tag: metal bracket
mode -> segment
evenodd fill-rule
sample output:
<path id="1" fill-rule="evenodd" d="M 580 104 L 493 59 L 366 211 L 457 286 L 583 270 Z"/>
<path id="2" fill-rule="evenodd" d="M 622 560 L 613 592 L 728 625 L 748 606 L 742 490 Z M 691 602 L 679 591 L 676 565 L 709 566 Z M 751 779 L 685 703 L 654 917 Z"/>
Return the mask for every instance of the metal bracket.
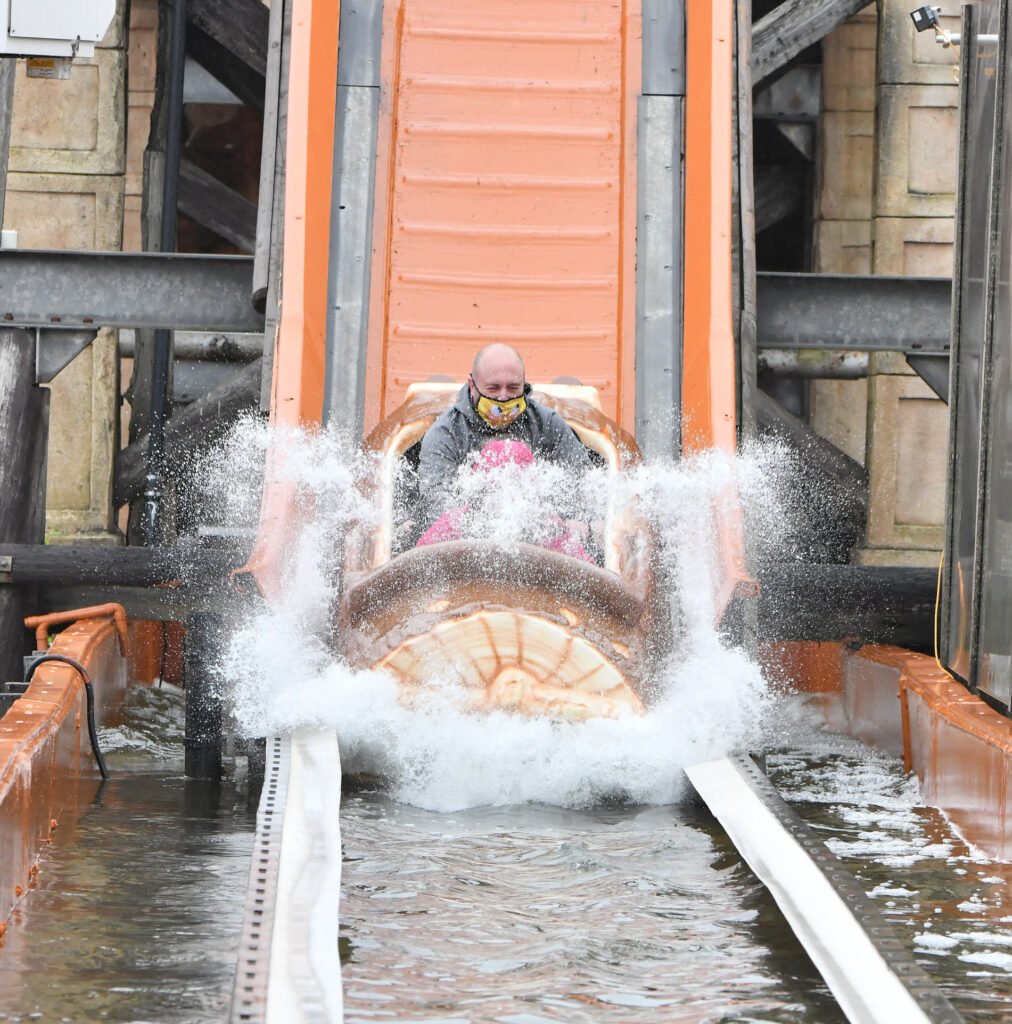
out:
<path id="1" fill-rule="evenodd" d="M 66 329 L 36 328 L 36 363 L 35 384 L 48 383 L 93 342 L 97 334 L 97 330 L 72 330 Z"/>
<path id="2" fill-rule="evenodd" d="M 950 360 L 948 354 L 942 353 L 916 353 L 906 352 L 906 359 L 911 368 L 924 380 L 940 399 L 948 403 L 949 397 L 949 386 Z"/>

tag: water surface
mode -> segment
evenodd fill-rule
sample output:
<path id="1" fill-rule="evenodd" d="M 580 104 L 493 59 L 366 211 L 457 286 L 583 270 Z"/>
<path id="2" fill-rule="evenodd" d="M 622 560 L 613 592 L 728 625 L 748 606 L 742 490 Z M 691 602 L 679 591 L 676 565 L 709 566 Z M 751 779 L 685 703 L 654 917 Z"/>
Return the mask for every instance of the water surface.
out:
<path id="1" fill-rule="evenodd" d="M 208 1024 L 225 1020 L 230 1002 L 255 819 L 242 790 L 231 783 L 218 786 L 188 782 L 182 775 L 181 694 L 140 688 L 131 692 L 125 726 L 101 732 L 111 778 L 103 788 L 91 783 L 82 790 L 79 816 L 65 815 L 40 863 L 38 886 L 21 901 L 0 948 L 0 1021 L 92 1022 L 97 1021 Z"/>

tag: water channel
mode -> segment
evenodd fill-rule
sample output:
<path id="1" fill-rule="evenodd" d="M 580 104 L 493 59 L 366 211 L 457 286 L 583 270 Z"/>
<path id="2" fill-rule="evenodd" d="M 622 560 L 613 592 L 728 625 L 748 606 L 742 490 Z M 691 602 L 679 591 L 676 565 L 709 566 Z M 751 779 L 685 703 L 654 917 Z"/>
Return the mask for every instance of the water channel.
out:
<path id="1" fill-rule="evenodd" d="M 767 895 L 706 812 L 692 801 L 654 806 L 609 804 L 580 808 L 535 803 L 433 811 L 396 800 L 386 791 L 348 785 L 342 808 L 344 868 L 340 942 L 347 1021 L 496 1022 L 527 1024 L 544 1021 L 833 1022 L 842 1019 L 825 987 Z M 168 688 L 134 691 L 124 726 L 102 732 L 114 778 L 98 793 L 84 793 L 77 821 L 62 824 L 41 865 L 38 886 L 20 905 L 0 949 L 0 1021 L 216 1022 L 227 1017 L 252 838 L 253 815 L 242 775 L 218 788 L 187 784 L 181 773 L 181 694 Z M 921 804 L 917 786 L 896 761 L 818 728 L 814 714 L 795 697 L 773 718 L 781 724 L 769 738 L 768 767 L 778 788 L 849 866 L 969 1022 L 1006 1021 L 1012 996 L 1012 915 L 1009 866 L 989 862 L 967 847 L 938 812 Z"/>

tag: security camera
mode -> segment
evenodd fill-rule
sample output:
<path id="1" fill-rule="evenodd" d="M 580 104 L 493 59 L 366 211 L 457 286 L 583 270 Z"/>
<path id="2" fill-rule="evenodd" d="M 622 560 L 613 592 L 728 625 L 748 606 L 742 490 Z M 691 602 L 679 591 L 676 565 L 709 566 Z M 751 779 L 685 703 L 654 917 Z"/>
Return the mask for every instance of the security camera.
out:
<path id="1" fill-rule="evenodd" d="M 918 32 L 922 32 L 931 29 L 937 29 L 939 26 L 939 15 L 942 7 L 922 6 L 911 12 L 910 15 Z"/>

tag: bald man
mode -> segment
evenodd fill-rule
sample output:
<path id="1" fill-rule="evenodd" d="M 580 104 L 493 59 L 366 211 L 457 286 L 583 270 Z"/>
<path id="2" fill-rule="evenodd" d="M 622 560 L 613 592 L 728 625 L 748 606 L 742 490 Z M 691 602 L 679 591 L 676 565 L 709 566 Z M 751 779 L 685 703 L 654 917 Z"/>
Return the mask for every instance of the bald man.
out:
<path id="1" fill-rule="evenodd" d="M 419 467 L 419 492 L 427 525 L 456 504 L 451 485 L 458 468 L 467 462 L 491 440 L 508 438 L 524 442 L 532 449 L 536 460 L 546 460 L 584 469 L 592 465 L 589 454 L 572 429 L 555 411 L 536 402 L 530 396 L 530 387 L 526 382 L 523 360 L 516 350 L 504 344 L 491 344 L 476 354 L 468 380 L 457 396 L 454 405 L 439 417 L 423 438 Z"/>

